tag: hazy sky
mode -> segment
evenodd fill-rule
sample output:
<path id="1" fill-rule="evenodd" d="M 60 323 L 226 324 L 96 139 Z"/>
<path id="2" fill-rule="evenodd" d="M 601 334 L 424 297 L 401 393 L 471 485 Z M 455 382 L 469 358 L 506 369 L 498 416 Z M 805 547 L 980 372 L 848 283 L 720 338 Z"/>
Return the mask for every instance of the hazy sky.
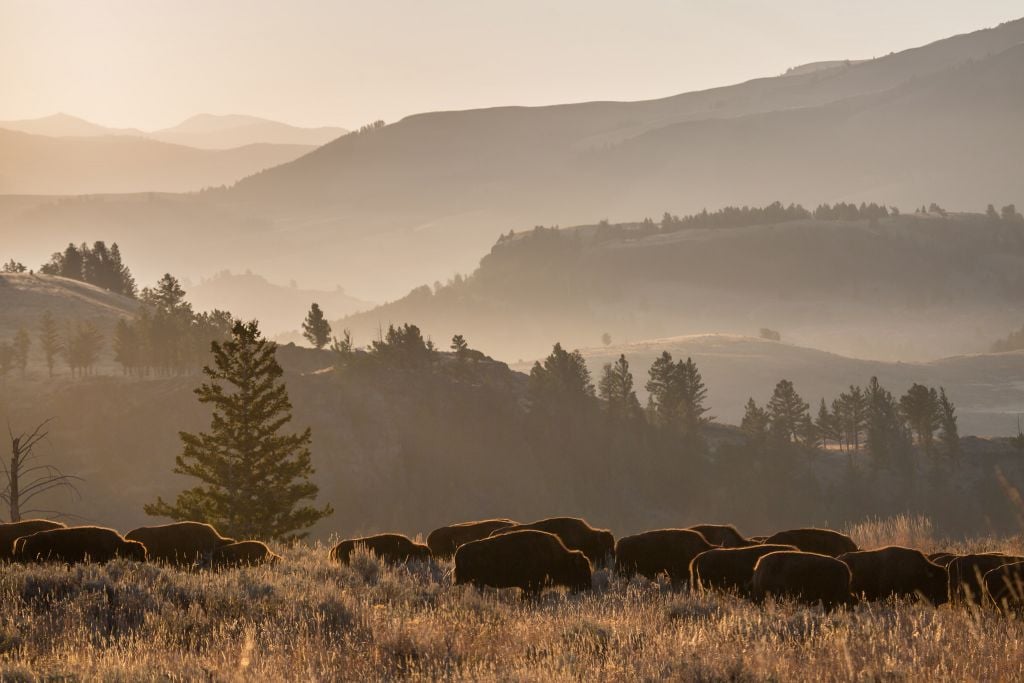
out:
<path id="1" fill-rule="evenodd" d="M 335 124 L 355 127 L 381 117 L 390 122 L 419 111 L 511 104 L 532 105 L 596 99 L 645 99 L 781 73 L 788 67 L 816 60 L 871 57 L 1024 16 L 1021 0 L 619 0 L 388 0 L 351 2 L 339 0 L 170 0 L 0 0 L 0 119 L 33 118 L 62 110 L 106 125 L 157 128 L 172 125 L 197 112 L 248 113 L 305 125 Z"/>

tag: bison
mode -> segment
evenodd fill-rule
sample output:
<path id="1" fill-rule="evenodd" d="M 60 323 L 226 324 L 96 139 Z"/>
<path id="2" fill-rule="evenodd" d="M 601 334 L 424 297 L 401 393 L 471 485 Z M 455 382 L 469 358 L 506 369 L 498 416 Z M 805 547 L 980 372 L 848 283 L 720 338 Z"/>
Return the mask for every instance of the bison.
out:
<path id="1" fill-rule="evenodd" d="M 149 560 L 180 566 L 194 565 L 208 560 L 212 553 L 221 547 L 234 543 L 234 539 L 222 537 L 212 525 L 191 521 L 186 521 L 154 526 L 140 527 L 125 534 L 126 539 L 140 542 L 146 546 Z"/>
<path id="2" fill-rule="evenodd" d="M 958 556 L 954 553 L 942 551 L 928 554 L 927 556 L 928 560 L 940 566 L 947 567 L 951 561 Z"/>
<path id="3" fill-rule="evenodd" d="M 897 546 L 889 546 L 884 548 L 846 553 L 837 558 L 848 565 L 852 573 L 852 592 L 870 601 L 881 600 L 891 596 L 922 596 L 934 605 L 942 604 L 948 601 L 948 575 L 945 567 L 932 562 L 918 550 Z"/>
<path id="4" fill-rule="evenodd" d="M 746 547 L 755 543 L 742 536 L 734 526 L 730 525 L 706 524 L 701 524 L 688 527 L 686 528 L 702 534 L 708 542 L 713 545 L 725 548 L 731 548 Z"/>
<path id="5" fill-rule="evenodd" d="M 618 572 L 625 576 L 639 574 L 653 580 L 658 574 L 666 573 L 674 585 L 688 585 L 691 577 L 690 563 L 698 555 L 714 547 L 698 532 L 688 529 L 664 529 L 649 531 L 619 539 L 615 548 L 615 565 Z"/>
<path id="6" fill-rule="evenodd" d="M 854 600 L 851 590 L 851 571 L 846 564 L 828 555 L 797 551 L 776 551 L 763 556 L 756 563 L 751 583 L 751 594 L 758 602 L 768 596 L 790 597 L 808 603 L 821 603 L 827 608 L 851 604 Z"/>
<path id="7" fill-rule="evenodd" d="M 496 530 L 516 525 L 515 521 L 508 519 L 489 519 L 484 520 L 465 522 L 441 527 L 431 532 L 427 538 L 427 544 L 433 556 L 439 558 L 448 558 L 454 555 L 458 547 L 468 542 L 485 538 Z"/>
<path id="8" fill-rule="evenodd" d="M 985 589 L 985 575 L 989 572 L 1002 566 L 1024 561 L 1024 557 L 1013 556 L 998 553 L 960 555 L 952 560 L 947 567 L 948 575 L 948 592 L 949 600 L 953 602 L 965 602 L 979 604 L 984 603 Z"/>
<path id="9" fill-rule="evenodd" d="M 34 561 L 41 562 L 63 562 L 68 564 L 86 562 L 105 563 L 118 557 L 138 561 L 146 561 L 147 557 L 146 547 L 137 541 L 127 540 L 114 530 L 100 527 L 83 526 L 47 530 L 19 538 L 15 543 L 14 553 L 16 560 L 24 562 Z"/>
<path id="10" fill-rule="evenodd" d="M 224 568 L 248 565 L 277 564 L 282 558 L 271 551 L 265 543 L 253 540 L 248 540 L 224 545 L 213 551 L 211 562 L 213 568 Z"/>
<path id="11" fill-rule="evenodd" d="M 834 530 L 814 528 L 804 528 L 778 532 L 768 537 L 763 543 L 768 544 L 777 544 L 792 545 L 805 552 L 836 557 L 842 554 L 857 551 L 858 547 L 851 538 Z"/>
<path id="12" fill-rule="evenodd" d="M 615 540 L 610 531 L 595 529 L 582 519 L 569 517 L 554 517 L 527 524 L 520 524 L 499 529 L 491 533 L 491 537 L 512 532 L 528 530 L 543 531 L 554 534 L 570 549 L 582 551 L 594 566 L 604 562 L 608 556 L 614 554 Z"/>
<path id="13" fill-rule="evenodd" d="M 1004 565 L 988 571 L 984 576 L 985 590 L 987 597 L 1002 611 L 1021 611 L 1024 607 L 1024 562 L 1016 562 Z"/>
<path id="14" fill-rule="evenodd" d="M 492 536 L 464 544 L 455 553 L 455 584 L 472 584 L 478 587 L 506 588 L 517 587 L 530 595 L 538 595 L 546 584 L 564 586 L 575 592 L 588 589 L 591 585 L 591 564 L 582 551 L 569 549 L 557 535 L 531 529 Z"/>
<path id="15" fill-rule="evenodd" d="M 367 550 L 380 558 L 387 563 L 396 564 L 404 563 L 410 560 L 428 560 L 431 556 L 430 549 L 425 545 L 416 543 L 404 535 L 391 533 L 344 540 L 336 545 L 330 552 L 330 559 L 348 565 L 351 556 L 357 545 L 364 546 Z"/>
<path id="16" fill-rule="evenodd" d="M 18 538 L 34 534 L 38 532 L 60 528 L 67 528 L 63 523 L 42 519 L 32 519 L 0 524 L 0 561 L 13 559 L 13 549 L 14 543 Z"/>
<path id="17" fill-rule="evenodd" d="M 726 591 L 735 590 L 742 594 L 748 594 L 756 563 L 763 556 L 773 552 L 798 550 L 794 545 L 761 545 L 735 548 L 713 548 L 696 556 L 690 564 L 690 573 L 693 584 L 700 588 Z"/>

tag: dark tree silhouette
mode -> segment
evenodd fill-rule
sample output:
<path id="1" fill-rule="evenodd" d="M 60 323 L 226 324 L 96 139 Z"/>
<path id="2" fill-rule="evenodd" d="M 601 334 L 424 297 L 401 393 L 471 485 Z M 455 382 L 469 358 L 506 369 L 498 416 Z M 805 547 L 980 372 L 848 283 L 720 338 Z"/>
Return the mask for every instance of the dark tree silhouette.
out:
<path id="1" fill-rule="evenodd" d="M 8 424 L 8 430 L 11 443 L 11 456 L 9 461 L 2 464 L 6 485 L 0 492 L 0 499 L 8 508 L 10 521 L 17 522 L 26 514 L 59 514 L 51 510 L 33 509 L 27 508 L 28 504 L 38 496 L 57 489 L 64 489 L 76 496 L 80 495 L 73 482 L 82 481 L 80 477 L 64 474 L 52 464 L 37 462 L 35 448 L 48 434 L 46 427 L 53 418 L 43 421 L 30 432 L 25 432 L 15 435 Z"/>
<path id="2" fill-rule="evenodd" d="M 284 372 L 276 360 L 276 345 L 263 338 L 256 322 L 235 321 L 230 340 L 211 344 L 215 364 L 202 370 L 210 380 L 195 390 L 200 402 L 214 406 L 210 431 L 197 434 L 180 432 L 184 450 L 177 458 L 174 472 L 198 478 L 201 484 L 179 494 L 173 506 L 159 499 L 144 508 L 148 515 L 208 522 L 233 537 L 288 540 L 305 537 L 311 525 L 333 512 L 330 504 L 318 509 L 302 502 L 314 499 L 319 489 L 309 479 L 313 472 L 310 453 L 311 430 L 288 435 L 282 431 L 292 419 L 290 402 L 285 384 L 280 380 Z"/>
<path id="3" fill-rule="evenodd" d="M 314 302 L 302 324 L 303 334 L 304 338 L 317 349 L 322 349 L 327 345 L 331 338 L 331 327 L 318 304 Z"/>
<path id="4" fill-rule="evenodd" d="M 643 413 L 633 387 L 634 380 L 625 356 L 621 354 L 619 358 L 614 364 L 608 363 L 603 366 L 603 372 L 598 384 L 598 395 L 605 402 L 604 406 L 610 419 L 616 422 L 628 422 L 638 419 Z"/>

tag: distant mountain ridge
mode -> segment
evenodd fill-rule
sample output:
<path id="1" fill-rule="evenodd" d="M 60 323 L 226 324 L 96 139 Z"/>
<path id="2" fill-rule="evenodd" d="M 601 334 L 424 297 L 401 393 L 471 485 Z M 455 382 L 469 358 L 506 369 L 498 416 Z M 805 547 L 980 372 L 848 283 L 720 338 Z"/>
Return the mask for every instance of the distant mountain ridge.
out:
<path id="1" fill-rule="evenodd" d="M 344 128 L 328 126 L 306 128 L 248 115 L 229 115 L 197 114 L 172 127 L 150 131 L 133 128 L 112 128 L 96 124 L 81 118 L 62 113 L 35 119 L 11 121 L 0 121 L 0 129 L 12 130 L 37 135 L 60 137 L 134 136 L 203 149 L 228 149 L 256 144 L 299 145 L 314 147 L 324 144 L 348 132 Z"/>
<path id="2" fill-rule="evenodd" d="M 539 225 L 570 225 L 607 219 L 618 221 L 732 204 L 763 204 L 781 197 L 811 205 L 823 201 L 875 201 L 907 208 L 935 201 L 954 209 L 975 209 L 989 204 L 1024 203 L 1024 19 L 866 61 L 641 102 L 592 102 L 541 107 L 509 107 L 417 114 L 388 126 L 340 138 L 294 160 L 257 172 L 227 189 L 173 202 L 182 219 L 166 214 L 168 203 L 147 207 L 130 198 L 106 198 L 102 207 L 82 201 L 25 206 L 22 201 L 0 202 L 0 228 L 45 232 L 51 242 L 92 226 L 115 238 L 144 240 L 198 273 L 249 266 L 280 282 L 301 271 L 306 282 L 334 282 L 339 269 L 363 298 L 382 300 L 470 269 L 500 233 Z M 215 239 L 242 244 L 235 263 L 197 253 L 190 245 L 211 239 L 209 225 L 221 226 Z"/>

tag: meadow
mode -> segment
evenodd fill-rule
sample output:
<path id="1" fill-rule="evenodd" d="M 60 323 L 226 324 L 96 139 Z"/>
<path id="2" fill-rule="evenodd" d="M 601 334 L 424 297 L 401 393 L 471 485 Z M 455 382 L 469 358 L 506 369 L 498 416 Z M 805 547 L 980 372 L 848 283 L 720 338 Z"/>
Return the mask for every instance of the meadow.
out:
<path id="1" fill-rule="evenodd" d="M 1007 680 L 1024 678 L 1024 623 L 991 610 L 890 601 L 830 612 L 785 601 L 756 605 L 735 596 L 672 591 L 668 583 L 623 579 L 604 569 L 594 572 L 594 591 L 577 595 L 549 589 L 537 600 L 523 600 L 516 590 L 484 592 L 452 584 L 450 562 L 389 567 L 361 552 L 348 567 L 328 562 L 326 545 L 300 545 L 276 548 L 287 560 L 276 567 L 252 567 L 220 572 L 188 571 L 118 560 L 105 565 L 49 566 L 7 565 L 0 570 L 0 681 L 74 680 L 149 681 L 208 680 L 586 680 Z M 982 538 L 954 545 L 932 538 L 927 520 L 906 517 L 862 524 L 847 529 L 863 547 L 898 542 L 926 549 L 1021 551 L 1021 539 Z"/>

